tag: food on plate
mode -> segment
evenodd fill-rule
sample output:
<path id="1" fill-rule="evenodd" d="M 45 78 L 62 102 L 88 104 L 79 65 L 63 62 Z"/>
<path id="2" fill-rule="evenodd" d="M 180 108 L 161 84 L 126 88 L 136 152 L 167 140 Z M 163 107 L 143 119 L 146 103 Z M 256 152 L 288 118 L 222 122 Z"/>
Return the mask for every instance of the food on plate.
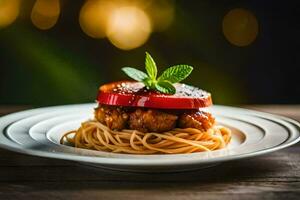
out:
<path id="1" fill-rule="evenodd" d="M 142 154 L 165 154 L 188 153 L 208 151 L 225 148 L 231 140 L 231 133 L 230 129 L 216 124 L 215 119 L 207 108 L 212 105 L 212 101 L 211 94 L 196 87 L 180 83 L 183 80 L 192 72 L 193 68 L 187 65 L 178 65 L 168 68 L 157 78 L 157 68 L 155 63 L 150 54 L 146 53 L 146 57 L 145 66 L 147 73 L 141 71 L 133 68 L 126 67 L 122 69 L 126 74 L 136 81 L 121 81 L 110 83 L 103 85 L 99 88 L 97 99 L 98 105 L 94 112 L 94 119 L 82 123 L 79 129 L 65 133 L 61 139 L 61 144 L 68 142 L 79 148 L 89 149 L 119 153 Z"/>

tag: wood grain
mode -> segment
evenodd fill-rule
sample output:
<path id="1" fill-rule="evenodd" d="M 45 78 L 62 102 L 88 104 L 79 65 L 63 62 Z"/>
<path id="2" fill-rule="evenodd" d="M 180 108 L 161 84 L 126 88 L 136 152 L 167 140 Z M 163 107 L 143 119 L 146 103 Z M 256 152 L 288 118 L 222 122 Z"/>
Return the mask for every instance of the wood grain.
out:
<path id="1" fill-rule="evenodd" d="M 300 199 L 300 145 L 297 144 L 289 148 L 259 157 L 223 163 L 215 167 L 195 171 L 176 173 L 146 174 L 140 173 L 120 172 L 86 166 L 75 162 L 29 156 L 16 153 L 0 149 L 0 199 L 104 199 L 190 199 L 188 200 L 198 199 Z M 300 106 L 274 106 L 245 106 L 249 108 L 280 114 L 300 120 Z M 22 107 L 0 107 L 0 113 L 4 114 L 18 110 L 22 110 Z"/>

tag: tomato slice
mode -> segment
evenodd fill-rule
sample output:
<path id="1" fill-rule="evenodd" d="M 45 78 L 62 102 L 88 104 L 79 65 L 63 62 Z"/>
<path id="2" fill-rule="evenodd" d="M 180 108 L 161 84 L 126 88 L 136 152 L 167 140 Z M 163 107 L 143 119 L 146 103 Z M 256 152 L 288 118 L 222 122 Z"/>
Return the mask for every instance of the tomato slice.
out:
<path id="1" fill-rule="evenodd" d="M 119 106 L 140 107 L 152 108 L 161 109 L 197 109 L 205 107 L 212 105 L 212 101 L 211 94 L 198 88 L 184 84 L 178 83 L 174 85 L 176 89 L 176 94 L 172 95 L 164 94 L 154 91 L 150 91 L 145 88 L 143 84 L 139 82 L 122 81 L 106 84 L 100 87 L 97 98 L 98 103 L 109 105 Z"/>

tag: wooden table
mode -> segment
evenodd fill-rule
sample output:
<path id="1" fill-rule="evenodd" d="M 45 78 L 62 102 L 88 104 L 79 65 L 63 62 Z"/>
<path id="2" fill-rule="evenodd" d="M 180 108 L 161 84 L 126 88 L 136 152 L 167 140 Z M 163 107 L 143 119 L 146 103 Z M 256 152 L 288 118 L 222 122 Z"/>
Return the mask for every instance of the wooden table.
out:
<path id="1" fill-rule="evenodd" d="M 218 166 L 202 170 L 180 173 L 158 174 L 147 174 L 120 172 L 92 168 L 72 162 L 59 160 L 42 158 L 24 155 L 0 149 L 0 200 L 13 199 L 84 199 L 170 199 L 174 200 L 181 199 L 244 199 L 300 199 L 300 145 L 297 144 L 289 148 L 259 157 L 236 161 L 227 162 Z M 246 107 L 268 112 L 280 114 L 299 120 L 300 120 L 300 106 L 248 106 Z M 14 107 L 0 106 L 0 112 L 2 115 L 11 112 L 24 109 L 24 107 Z"/>

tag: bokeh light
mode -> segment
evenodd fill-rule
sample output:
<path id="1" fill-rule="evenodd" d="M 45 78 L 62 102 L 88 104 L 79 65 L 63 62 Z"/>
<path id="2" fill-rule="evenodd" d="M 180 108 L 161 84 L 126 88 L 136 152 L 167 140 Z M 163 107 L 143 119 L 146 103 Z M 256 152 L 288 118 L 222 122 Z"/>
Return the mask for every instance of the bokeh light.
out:
<path id="1" fill-rule="evenodd" d="M 124 50 L 128 50 L 139 47 L 146 42 L 151 32 L 151 23 L 149 18 L 147 14 L 141 9 L 137 7 L 133 6 L 127 6 L 125 7 L 121 7 L 114 10 L 111 14 L 108 20 L 107 35 L 108 39 L 117 47 Z"/>
<path id="2" fill-rule="evenodd" d="M 150 0 L 109 0 L 111 1 L 103 0 L 87 0 L 82 7 L 79 16 L 79 23 L 83 31 L 89 36 L 93 38 L 102 38 L 107 37 L 113 45 L 121 49 L 126 50 L 137 48 L 146 42 L 152 31 L 164 31 L 170 26 L 173 21 L 175 12 L 173 0 L 162 0 L 158 1 Z"/>
<path id="3" fill-rule="evenodd" d="M 36 0 L 36 1 L 32 9 L 31 16 L 32 23 L 38 28 L 44 30 L 46 30 L 52 28 L 56 23 L 59 17 L 60 13 L 60 4 L 59 0 Z"/>
<path id="4" fill-rule="evenodd" d="M 173 23 L 175 11 L 174 2 L 170 0 L 158 0 L 160 1 L 151 0 L 149 4 L 145 9 L 146 11 L 149 15 L 151 19 L 152 24 L 154 31 L 159 31 L 157 32 L 164 31 Z"/>
<path id="5" fill-rule="evenodd" d="M 254 14 L 247 10 L 239 8 L 237 8 L 228 12 L 225 16 L 223 20 L 222 29 L 223 27 L 223 33 L 226 39 L 232 44 L 240 47 L 250 45 L 256 38 L 258 34 L 258 23 L 256 18 Z"/>
<path id="6" fill-rule="evenodd" d="M 20 0 L 0 0 L 0 28 L 6 27 L 7 26 L 11 24 L 15 21 L 19 14 L 20 4 Z"/>
<path id="7" fill-rule="evenodd" d="M 83 6 L 80 12 L 79 18 L 79 22 L 82 29 L 88 36 L 95 38 L 102 38 L 106 36 L 106 30 L 108 18 L 110 14 L 116 6 L 113 1 L 101 0 L 88 0 Z"/>

